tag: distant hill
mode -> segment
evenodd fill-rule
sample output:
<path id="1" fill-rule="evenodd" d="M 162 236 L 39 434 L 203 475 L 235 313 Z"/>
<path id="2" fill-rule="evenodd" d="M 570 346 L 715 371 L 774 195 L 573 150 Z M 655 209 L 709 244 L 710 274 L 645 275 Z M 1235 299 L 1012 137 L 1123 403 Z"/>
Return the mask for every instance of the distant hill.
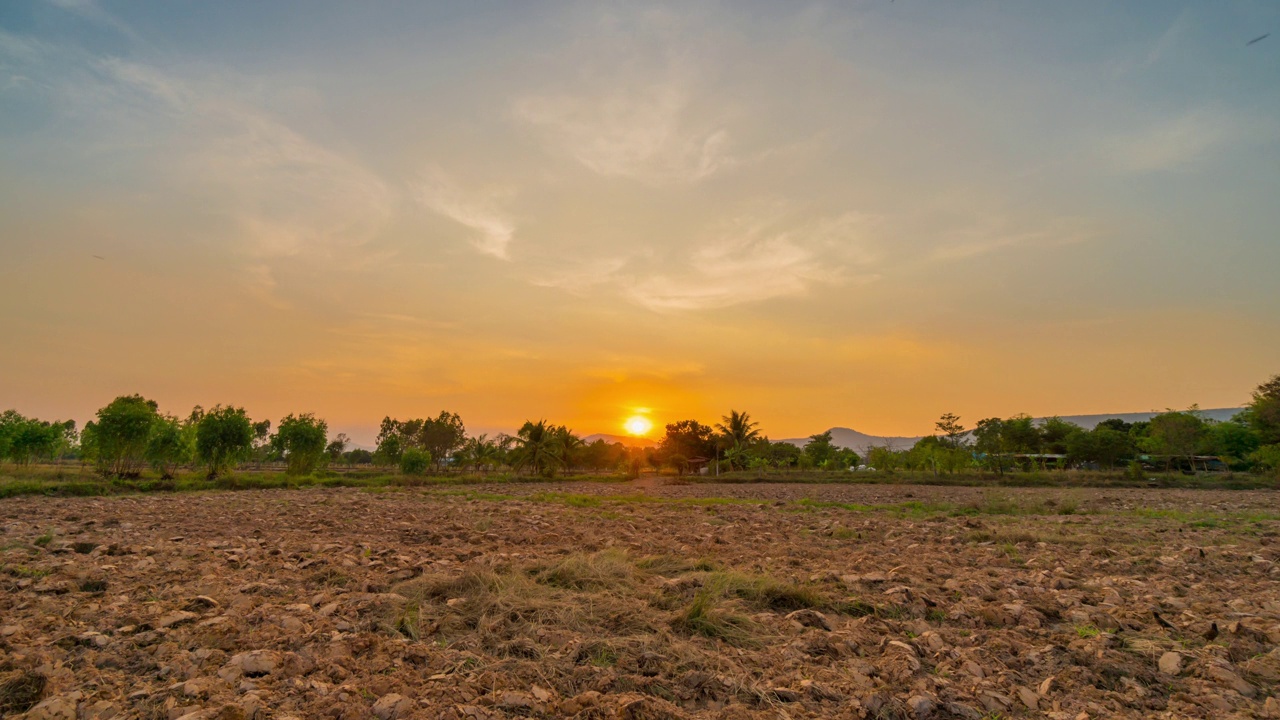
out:
<path id="1" fill-rule="evenodd" d="M 883 447 L 887 445 L 896 450 L 910 449 L 921 437 L 872 436 L 849 428 L 837 427 L 830 429 L 833 445 L 851 449 L 863 454 L 868 447 Z M 1160 412 L 1140 412 L 1138 413 L 1112 413 L 1066 416 L 1060 416 L 1062 420 L 1078 425 L 1087 430 L 1091 430 L 1104 420 L 1116 418 L 1131 423 L 1149 420 Z M 1219 408 L 1200 410 L 1201 417 L 1219 422 L 1229 420 L 1243 409 L 1241 408 Z M 785 439 L 780 441 L 803 447 L 808 441 L 808 437 Z M 1045 418 L 1037 418 L 1038 422 Z"/>
<path id="2" fill-rule="evenodd" d="M 848 428 L 836 427 L 829 430 L 832 434 L 832 443 L 837 446 L 852 449 L 862 454 L 869 447 L 883 447 L 887 445 L 896 450 L 909 449 L 918 441 L 920 437 L 873 436 Z M 803 446 L 810 440 L 806 438 L 785 439 L 780 441 L 799 446 Z"/>
<path id="3" fill-rule="evenodd" d="M 599 440 L 604 440 L 608 444 L 621 443 L 628 447 L 641 447 L 645 448 L 658 446 L 658 442 L 647 438 L 600 433 L 587 436 L 582 440 L 589 444 Z"/>
<path id="4" fill-rule="evenodd" d="M 1104 420 L 1117 418 L 1129 423 L 1145 421 L 1160 413 L 1156 412 L 1146 412 L 1144 413 L 1118 413 L 1068 416 L 1060 416 L 1063 420 L 1080 426 L 1086 429 L 1092 429 Z M 1229 420 L 1244 408 L 1220 408 L 1201 410 L 1200 414 L 1207 419 L 1221 422 Z"/>

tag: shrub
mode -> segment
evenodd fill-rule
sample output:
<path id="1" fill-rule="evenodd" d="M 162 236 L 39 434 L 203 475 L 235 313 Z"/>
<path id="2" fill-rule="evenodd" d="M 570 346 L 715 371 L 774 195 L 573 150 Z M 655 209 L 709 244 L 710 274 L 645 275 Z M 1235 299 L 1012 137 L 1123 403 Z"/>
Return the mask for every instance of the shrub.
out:
<path id="1" fill-rule="evenodd" d="M 409 448 L 402 453 L 400 460 L 400 471 L 405 474 L 410 475 L 422 475 L 426 473 L 431 463 L 431 454 L 425 451 L 415 448 Z"/>

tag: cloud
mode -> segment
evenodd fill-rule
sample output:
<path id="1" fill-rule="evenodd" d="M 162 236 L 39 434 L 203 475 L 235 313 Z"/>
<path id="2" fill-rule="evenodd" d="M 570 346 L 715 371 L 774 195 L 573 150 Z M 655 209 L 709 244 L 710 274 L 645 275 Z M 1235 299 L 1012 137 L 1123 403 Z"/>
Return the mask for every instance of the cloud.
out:
<path id="1" fill-rule="evenodd" d="M 343 249 L 363 246 L 374 237 L 392 213 L 395 195 L 388 185 L 368 169 L 312 140 L 233 90 L 244 79 L 215 75 L 183 76 L 141 63 L 106 57 L 93 65 L 109 85 L 85 96 L 96 107 L 114 113 L 128 125 L 117 130 L 137 136 L 147 133 L 170 138 L 175 151 L 169 153 L 170 167 L 184 185 L 203 186 L 220 200 L 222 209 L 242 231 L 244 252 L 255 258 L 286 258 L 307 254 L 324 256 Z"/>
<path id="2" fill-rule="evenodd" d="M 805 295 L 814 284 L 836 284 L 855 279 L 875 279 L 872 273 L 850 273 L 849 266 L 867 266 L 876 259 L 867 249 L 860 231 L 865 219 L 859 215 L 852 213 L 833 218 L 824 218 L 779 231 L 776 221 L 739 221 L 736 228 L 691 252 L 662 261 L 679 270 L 632 277 L 626 287 L 626 296 L 635 303 L 654 311 L 700 310 L 718 308 L 782 297 Z"/>
<path id="3" fill-rule="evenodd" d="M 470 239 L 471 244 L 481 253 L 502 260 L 510 260 L 509 247 L 514 237 L 516 227 L 513 222 L 496 208 L 493 197 L 466 197 L 463 192 L 440 172 L 435 171 L 417 187 L 416 197 L 422 205 L 477 232 Z"/>
<path id="4" fill-rule="evenodd" d="M 1087 222 L 1079 218 L 1059 218 L 1043 224 L 1035 229 L 1025 230 L 1009 229 L 1015 222 L 1004 219 L 990 221 L 981 227 L 954 234 L 941 244 L 935 247 L 929 258 L 938 261 L 960 260 L 1015 248 L 1043 248 L 1064 246 L 1088 241 L 1097 236 L 1096 230 Z"/>
<path id="5" fill-rule="evenodd" d="M 693 182 L 703 179 L 734 162 L 727 149 L 729 135 L 724 128 L 700 126 L 689 118 L 689 92 L 675 81 L 636 87 L 632 86 L 593 94 L 556 94 L 526 97 L 514 104 L 517 117 L 537 128 L 554 144 L 587 168 L 602 176 L 631 178 L 653 183 L 670 181 Z"/>
<path id="6" fill-rule="evenodd" d="M 1139 131 L 1107 141 L 1101 151 L 1117 171 L 1137 174 L 1173 170 L 1191 164 L 1231 141 L 1238 139 L 1247 132 L 1246 125 L 1234 116 L 1216 109 L 1197 109 L 1176 117 L 1158 120 Z"/>
<path id="7" fill-rule="evenodd" d="M 611 256 L 596 258 L 575 258 L 560 260 L 536 273 L 529 280 L 534 286 L 557 288 L 578 294 L 592 287 L 617 281 L 617 276 L 630 260 L 629 256 Z"/>

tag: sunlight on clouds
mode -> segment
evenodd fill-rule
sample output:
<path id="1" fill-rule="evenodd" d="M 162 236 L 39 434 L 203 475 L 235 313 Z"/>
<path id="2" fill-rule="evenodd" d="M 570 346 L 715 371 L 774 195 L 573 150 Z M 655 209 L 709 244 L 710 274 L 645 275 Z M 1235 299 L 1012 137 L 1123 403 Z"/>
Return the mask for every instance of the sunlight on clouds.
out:
<path id="1" fill-rule="evenodd" d="M 510 260 L 509 248 L 516 230 L 514 223 L 496 208 L 492 197 L 467 196 L 440 171 L 434 171 L 418 185 L 416 197 L 421 204 L 431 210 L 475 231 L 469 241 L 480 253 L 502 260 Z"/>
<path id="2" fill-rule="evenodd" d="M 587 168 L 600 175 L 627 177 L 654 183 L 666 181 L 691 182 L 703 179 L 733 162 L 726 149 L 729 134 L 722 128 L 697 128 L 686 121 L 687 93 L 671 83 L 614 91 L 599 95 L 575 96 L 565 95 L 524 98 L 515 105 L 518 117 L 544 131 L 551 141 Z"/>

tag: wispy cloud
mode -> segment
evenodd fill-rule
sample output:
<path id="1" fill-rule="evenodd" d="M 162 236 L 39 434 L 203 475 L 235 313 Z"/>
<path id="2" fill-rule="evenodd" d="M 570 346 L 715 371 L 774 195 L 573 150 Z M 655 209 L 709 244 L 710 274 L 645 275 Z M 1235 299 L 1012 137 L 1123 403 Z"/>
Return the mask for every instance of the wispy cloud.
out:
<path id="1" fill-rule="evenodd" d="M 1100 150 L 1112 167 L 1121 172 L 1142 173 L 1176 170 L 1200 160 L 1230 143 L 1244 139 L 1260 130 L 1257 125 L 1236 114 L 1218 108 L 1200 108 L 1172 117 L 1155 120 L 1143 129 L 1105 141 Z"/>
<path id="2" fill-rule="evenodd" d="M 543 132 L 550 141 L 590 170 L 604 176 L 628 177 L 648 182 L 693 182 L 707 177 L 734 162 L 728 151 L 728 132 L 724 127 L 702 127 L 688 118 L 689 92 L 675 81 L 613 90 L 597 94 L 557 94 L 526 97 L 516 102 L 515 111 L 518 117 Z"/>
<path id="3" fill-rule="evenodd" d="M 617 282 L 619 273 L 629 262 L 629 256 L 611 256 L 596 258 L 570 258 L 554 261 L 533 274 L 529 281 L 536 286 L 556 288 L 579 294 L 590 288 L 605 284 Z"/>
<path id="4" fill-rule="evenodd" d="M 395 192 L 372 171 L 300 133 L 289 124 L 261 108 L 234 88 L 244 85 L 243 79 L 215 73 L 183 74 L 142 63 L 111 57 L 91 60 L 92 78 L 66 89 L 86 114 L 112 120 L 116 137 L 128 143 L 166 142 L 164 161 L 171 175 L 185 187 L 196 188 L 239 228 L 239 245 L 250 258 L 324 257 L 341 250 L 366 245 L 388 220 L 395 204 Z"/>
<path id="5" fill-rule="evenodd" d="M 934 260 L 944 261 L 959 260 L 1014 249 L 1059 247 L 1089 241 L 1098 235 L 1086 220 L 1078 218 L 1059 218 L 1032 229 L 1017 229 L 1017 222 L 1002 218 L 985 222 L 981 227 L 969 229 L 952 235 L 936 246 L 930 256 Z"/>
<path id="6" fill-rule="evenodd" d="M 779 230 L 773 222 L 737 222 L 737 228 L 679 257 L 666 260 L 665 264 L 682 268 L 675 272 L 660 272 L 631 278 L 625 291 L 628 298 L 642 306 L 655 311 L 700 310 L 718 308 L 782 297 L 805 295 L 814 284 L 836 284 L 854 279 L 869 280 L 876 276 L 866 268 L 873 258 L 865 249 L 866 245 L 859 233 L 861 216 L 850 214 L 802 224 L 790 229 Z"/>
<path id="7" fill-rule="evenodd" d="M 416 197 L 422 205 L 475 231 L 469 241 L 479 252 L 503 260 L 510 260 L 509 247 L 514 237 L 516 228 L 514 222 L 497 208 L 495 198 L 491 196 L 467 195 L 441 172 L 437 170 L 430 173 L 416 188 Z"/>

